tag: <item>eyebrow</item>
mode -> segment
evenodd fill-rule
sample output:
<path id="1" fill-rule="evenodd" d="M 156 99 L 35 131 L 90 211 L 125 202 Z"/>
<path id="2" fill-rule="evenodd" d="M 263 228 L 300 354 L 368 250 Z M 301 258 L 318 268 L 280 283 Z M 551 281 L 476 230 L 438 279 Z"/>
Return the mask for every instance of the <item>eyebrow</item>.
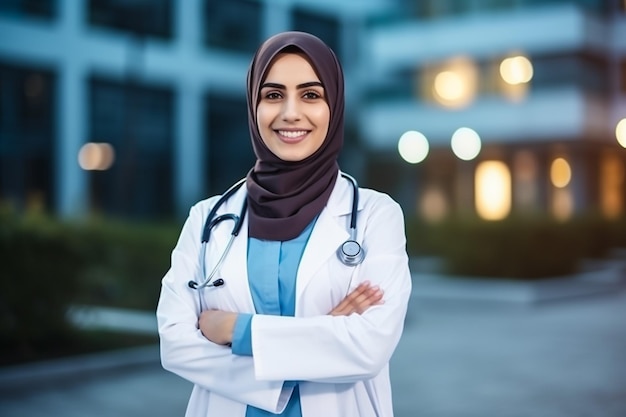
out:
<path id="1" fill-rule="evenodd" d="M 300 89 L 312 87 L 319 87 L 324 88 L 322 83 L 318 81 L 310 81 L 312 82 L 307 82 L 300 84 L 299 83 L 295 88 Z M 275 88 L 285 90 L 286 86 L 281 84 L 269 82 L 262 85 L 261 84 L 261 89 L 266 88 Z"/>

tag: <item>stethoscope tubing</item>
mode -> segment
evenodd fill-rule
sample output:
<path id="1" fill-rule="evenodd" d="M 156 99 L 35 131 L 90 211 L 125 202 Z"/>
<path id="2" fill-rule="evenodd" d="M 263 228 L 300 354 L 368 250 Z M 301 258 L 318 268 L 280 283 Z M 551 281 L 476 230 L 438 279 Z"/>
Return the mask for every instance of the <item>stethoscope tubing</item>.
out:
<path id="1" fill-rule="evenodd" d="M 228 213 L 215 217 L 218 210 L 228 198 L 238 190 L 245 182 L 247 178 L 243 178 L 228 189 L 218 200 L 209 213 L 205 222 L 201 242 L 200 269 L 203 276 L 206 264 L 206 256 L 207 244 L 209 240 L 212 229 L 220 223 L 226 220 L 232 220 L 234 223 L 232 232 L 225 248 L 217 262 L 210 273 L 200 284 L 193 280 L 188 281 L 188 287 L 196 290 L 200 290 L 209 287 L 217 287 L 223 285 L 224 281 L 220 279 L 214 281 L 214 278 L 224 262 L 231 248 L 234 241 L 241 229 L 247 210 L 247 199 L 244 199 L 239 217 L 233 213 Z M 343 263 L 349 266 L 355 266 L 362 262 L 365 254 L 361 246 L 356 240 L 356 226 L 359 194 L 357 181 L 351 176 L 341 172 L 342 177 L 346 178 L 351 184 L 353 188 L 353 196 L 351 210 L 351 216 L 349 230 L 350 239 L 340 246 L 338 252 L 338 256 Z M 350 248 L 349 252 L 345 248 Z"/>

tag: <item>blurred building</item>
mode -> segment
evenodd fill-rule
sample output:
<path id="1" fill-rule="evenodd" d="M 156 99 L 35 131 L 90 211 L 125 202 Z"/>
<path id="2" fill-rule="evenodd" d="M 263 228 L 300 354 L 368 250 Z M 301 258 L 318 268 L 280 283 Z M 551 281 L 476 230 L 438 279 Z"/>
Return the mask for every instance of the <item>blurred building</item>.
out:
<path id="1" fill-rule="evenodd" d="M 253 52 L 262 40 L 282 30 L 304 30 L 322 37 L 337 51 L 346 71 L 348 102 L 347 137 L 341 166 L 359 177 L 362 184 L 385 190 L 404 203 L 406 211 L 434 220 L 450 213 L 477 212 L 486 218 L 500 218 L 514 212 L 549 212 L 563 218 L 578 212 L 597 209 L 612 217 L 623 213 L 626 195 L 624 176 L 626 152 L 616 141 L 616 123 L 626 116 L 626 2 L 622 0 L 539 1 L 535 0 L 410 0 L 0 0 L 0 199 L 24 207 L 41 205 L 66 217 L 96 211 L 118 216 L 158 218 L 185 214 L 193 202 L 224 190 L 251 167 L 254 160 L 249 141 L 245 99 L 245 75 Z M 407 131 L 418 131 L 405 137 L 403 156 L 414 162 L 421 159 L 419 143 L 429 143 L 429 152 L 421 162 L 410 165 L 398 155 L 398 140 Z M 455 153 L 450 142 L 457 129 Z"/>
<path id="2" fill-rule="evenodd" d="M 398 192 L 419 215 L 432 220 L 451 214 L 476 213 L 487 219 L 500 219 L 515 213 L 550 213 L 561 220 L 583 212 L 600 212 L 609 217 L 616 217 L 624 213 L 626 192 L 625 172 L 626 152 L 616 139 L 616 127 L 626 114 L 626 0 L 407 0 L 402 2 L 401 13 L 396 19 L 387 18 L 367 31 L 366 78 L 369 84 L 367 104 L 360 114 L 362 140 L 377 158 L 369 158 L 368 172 L 374 173 L 379 188 L 402 177 Z M 404 138 L 401 147 L 407 159 L 415 163 L 426 155 L 425 143 L 429 144 L 429 152 L 423 161 L 413 166 L 399 166 L 394 152 L 399 139 L 407 131 L 418 131 Z M 626 121 L 620 125 L 622 141 L 626 146 Z M 384 151 L 389 155 L 386 160 L 380 157 Z"/>

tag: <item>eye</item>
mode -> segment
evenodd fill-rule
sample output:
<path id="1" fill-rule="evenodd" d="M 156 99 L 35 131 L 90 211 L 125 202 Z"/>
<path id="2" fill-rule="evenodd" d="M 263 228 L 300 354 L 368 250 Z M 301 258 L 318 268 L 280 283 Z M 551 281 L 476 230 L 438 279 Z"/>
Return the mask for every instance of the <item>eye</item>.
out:
<path id="1" fill-rule="evenodd" d="M 310 100 L 314 100 L 317 99 L 322 98 L 322 95 L 318 92 L 314 90 L 309 90 L 305 92 L 304 91 L 303 98 Z"/>
<path id="2" fill-rule="evenodd" d="M 282 97 L 280 93 L 275 91 L 270 91 L 264 95 L 265 98 L 269 100 L 276 100 L 281 98 Z"/>

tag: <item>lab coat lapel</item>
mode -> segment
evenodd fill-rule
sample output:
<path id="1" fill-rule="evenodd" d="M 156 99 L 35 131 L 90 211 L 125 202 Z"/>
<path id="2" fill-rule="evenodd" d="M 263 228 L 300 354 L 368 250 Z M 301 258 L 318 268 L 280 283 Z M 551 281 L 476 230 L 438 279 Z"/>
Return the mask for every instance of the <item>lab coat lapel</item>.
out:
<path id="1" fill-rule="evenodd" d="M 346 215 L 349 215 L 352 195 L 351 190 L 347 185 L 345 180 L 339 177 L 327 204 L 318 217 L 302 257 L 299 268 L 296 295 L 298 299 L 318 269 L 327 263 L 331 257 L 336 256 L 337 249 L 349 238 Z"/>
<path id="2" fill-rule="evenodd" d="M 331 214 L 327 208 L 320 213 L 310 237 L 302 257 L 298 271 L 297 292 L 298 299 L 318 269 L 327 263 L 330 257 L 335 256 L 340 245 L 348 239 L 349 235 L 345 228 L 342 228 L 339 223 L 339 219 Z"/>

